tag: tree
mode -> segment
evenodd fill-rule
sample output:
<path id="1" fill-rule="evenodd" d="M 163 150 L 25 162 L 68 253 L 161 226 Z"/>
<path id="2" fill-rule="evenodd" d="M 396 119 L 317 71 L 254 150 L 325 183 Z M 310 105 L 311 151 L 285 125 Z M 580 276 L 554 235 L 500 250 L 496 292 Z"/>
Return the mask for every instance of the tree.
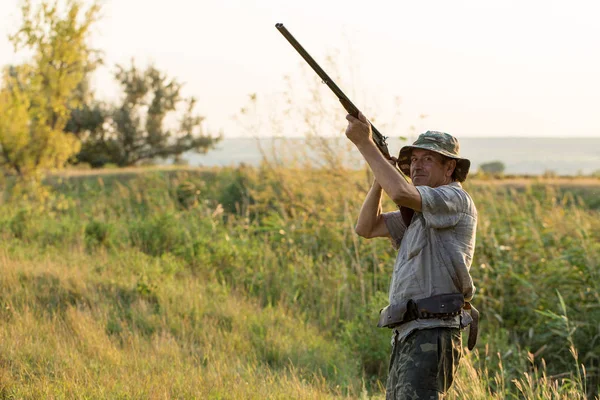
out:
<path id="1" fill-rule="evenodd" d="M 128 69 L 118 65 L 115 76 L 123 90 L 123 98 L 121 104 L 109 107 L 98 104 L 82 107 L 74 112 L 69 129 L 80 137 L 83 144 L 81 152 L 77 156 L 78 161 L 88 163 L 95 167 L 99 167 L 107 163 L 112 163 L 121 166 L 135 165 L 141 161 L 172 157 L 178 159 L 182 153 L 192 150 L 203 153 L 214 146 L 222 137 L 205 134 L 202 125 L 204 118 L 194 113 L 196 99 L 182 97 L 181 92 L 182 85 L 174 79 L 169 78 L 153 66 L 149 66 L 145 71 L 141 71 L 132 63 Z M 177 128 L 167 128 L 165 123 L 177 114 L 182 115 Z"/>
<path id="2" fill-rule="evenodd" d="M 493 161 L 486 163 L 482 163 L 479 167 L 482 172 L 486 174 L 494 175 L 498 175 L 503 173 L 505 169 L 505 165 L 500 161 Z"/>
<path id="3" fill-rule="evenodd" d="M 85 76 L 101 62 L 97 52 L 89 46 L 90 28 L 97 20 L 100 8 L 96 2 L 84 10 L 80 0 L 67 0 L 65 8 L 60 8 L 57 1 L 51 4 L 44 0 L 34 12 L 30 0 L 24 0 L 22 8 L 23 23 L 18 32 L 9 37 L 16 51 L 28 48 L 34 55 L 28 64 L 5 67 L 0 90 L 0 164 L 15 172 L 21 177 L 38 177 L 45 169 L 62 167 L 80 148 L 79 140 L 64 129 L 70 117 L 70 110 L 78 106 L 80 99 L 73 95 Z"/>

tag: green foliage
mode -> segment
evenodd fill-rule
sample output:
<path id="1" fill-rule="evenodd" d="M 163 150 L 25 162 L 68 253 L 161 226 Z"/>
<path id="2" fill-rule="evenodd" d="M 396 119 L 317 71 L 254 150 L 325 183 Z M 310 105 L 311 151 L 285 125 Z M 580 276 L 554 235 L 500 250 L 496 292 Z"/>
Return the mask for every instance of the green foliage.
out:
<path id="1" fill-rule="evenodd" d="M 117 66 L 115 77 L 123 90 L 123 99 L 120 105 L 105 104 L 96 100 L 89 84 L 91 74 L 102 61 L 97 50 L 89 45 L 90 31 L 99 18 L 100 6 L 95 0 L 86 10 L 81 0 L 50 1 L 45 0 L 35 7 L 30 0 L 22 2 L 22 26 L 10 39 L 16 50 L 26 50 L 32 53 L 31 60 L 25 64 L 7 66 L 3 69 L 0 85 L 0 166 L 24 179 L 37 181 L 48 170 L 64 167 L 67 162 L 77 160 L 95 167 L 107 165 L 125 166 L 152 163 L 156 158 L 169 159 L 182 164 L 181 155 L 188 151 L 205 152 L 222 138 L 204 133 L 203 118 L 194 112 L 196 99 L 181 96 L 181 84 L 152 66 L 143 71 L 138 71 L 133 64 L 128 68 Z M 167 126 L 166 122 L 176 115 L 180 122 L 178 127 Z"/>
<path id="2" fill-rule="evenodd" d="M 205 152 L 216 144 L 222 136 L 212 136 L 204 132 L 202 123 L 204 118 L 196 114 L 194 110 L 196 102 L 195 98 L 184 98 L 181 94 L 182 85 L 174 79 L 170 78 L 153 66 L 149 66 L 145 71 L 139 71 L 133 63 L 130 67 L 117 66 L 115 77 L 124 92 L 121 105 L 107 106 L 96 103 L 91 103 L 73 111 L 68 129 L 76 134 L 82 141 L 82 148 L 77 157 L 78 161 L 88 163 L 95 168 L 110 163 L 123 167 L 152 161 L 156 158 L 174 158 L 178 160 L 182 153 L 189 151 Z M 175 129 L 165 126 L 165 121 L 177 112 L 181 114 L 180 125 Z"/>
<path id="3" fill-rule="evenodd" d="M 377 292 L 370 300 L 366 306 L 362 306 L 357 309 L 354 317 L 349 320 L 344 322 L 344 328 L 340 333 L 343 342 L 358 356 L 365 375 L 371 379 L 377 377 L 380 379 L 386 376 L 390 352 L 391 334 L 389 330 L 382 329 L 378 328 L 374 322 L 378 319 L 379 307 L 387 302 L 387 293 L 383 292 Z M 371 338 L 366 341 L 365 338 Z"/>
<path id="4" fill-rule="evenodd" d="M 78 105 L 79 99 L 72 94 L 82 82 L 86 73 L 94 69 L 99 62 L 89 44 L 90 29 L 97 19 L 99 7 L 95 2 L 84 12 L 82 2 L 75 0 L 68 1 L 64 10 L 55 3 L 42 2 L 34 12 L 30 0 L 25 0 L 22 7 L 22 25 L 18 32 L 10 38 L 16 50 L 25 49 L 34 53 L 29 63 L 5 68 L 0 89 L 0 159 L 3 166 L 23 177 L 35 178 L 46 169 L 63 167 L 68 159 L 79 151 L 80 145 L 76 137 L 63 131 L 69 119 L 70 109 Z"/>
<path id="5" fill-rule="evenodd" d="M 232 176 L 226 180 L 228 183 L 220 192 L 218 199 L 219 204 L 223 205 L 225 211 L 232 213 L 245 214 L 247 211 L 249 206 L 254 203 L 254 200 L 248 192 L 248 180 L 253 178 L 248 178 L 248 173 L 243 166 L 231 172 Z"/>
<path id="6" fill-rule="evenodd" d="M 483 173 L 491 175 L 502 175 L 505 169 L 505 164 L 500 161 L 491 161 L 493 162 L 482 163 L 479 167 L 479 168 Z"/>
<path id="7" fill-rule="evenodd" d="M 187 181 L 180 183 L 177 187 L 176 191 L 176 195 L 179 205 L 184 209 L 189 209 L 194 207 L 198 205 L 198 201 L 200 193 L 200 191 L 194 183 Z"/>
<path id="8" fill-rule="evenodd" d="M 29 210 L 21 208 L 11 220 L 9 224 L 10 230 L 13 236 L 20 239 L 25 238 L 29 230 L 31 223 L 30 213 Z"/>
<path id="9" fill-rule="evenodd" d="M 131 243 L 145 253 L 155 256 L 159 256 L 167 252 L 175 252 L 179 247 L 187 245 L 187 231 L 181 229 L 177 214 L 160 214 L 153 217 L 141 220 L 132 221 L 129 231 L 130 239 Z"/>
<path id="10" fill-rule="evenodd" d="M 354 218 L 364 195 L 356 189 L 366 185 L 361 173 L 346 171 L 339 177 L 318 171 L 264 167 L 258 168 L 157 172 L 79 177 L 52 182 L 55 191 L 42 205 L 32 201 L 0 204 L 0 259 L 7 260 L 0 275 L 0 313 L 7 321 L 22 321 L 27 309 L 36 310 L 35 323 L 43 339 L 46 324 L 70 325 L 68 336 L 55 333 L 52 337 L 73 338 L 74 314 L 97 333 L 88 343 L 108 343 L 87 361 L 85 348 L 62 345 L 82 355 L 54 355 L 60 360 L 83 358 L 78 368 L 94 377 L 109 376 L 121 383 L 119 375 L 103 375 L 93 366 L 124 365 L 101 359 L 145 344 L 144 363 L 161 367 L 147 372 L 147 377 L 199 368 L 203 380 L 213 371 L 236 371 L 236 378 L 248 368 L 247 381 L 268 379 L 259 374 L 269 371 L 281 379 L 289 373 L 323 389 L 323 397 L 344 393 L 357 398 L 363 389 L 376 395 L 387 374 L 390 332 L 375 328 L 377 313 L 387 302 L 387 291 L 395 252 L 387 240 L 360 240 L 353 232 Z M 598 385 L 599 287 L 600 218 L 589 202 L 598 186 L 580 187 L 577 198 L 569 189 L 534 183 L 520 189 L 506 187 L 501 181 L 469 183 L 468 188 L 479 209 L 478 241 L 472 271 L 477 288 L 474 303 L 482 313 L 478 348 L 482 354 L 467 355 L 451 398 L 576 398 L 576 393 L 593 392 Z M 23 362 L 28 369 L 49 364 L 44 353 L 56 348 L 46 342 L 37 349 L 37 361 Z M 175 394 L 178 381 L 189 381 L 189 376 L 179 375 L 164 385 Z M 194 197 L 193 207 L 182 207 L 180 198 Z M 54 369 L 68 375 L 66 367 L 55 364 Z M 25 359 L 23 355 L 12 355 L 12 363 Z M 134 368 L 118 371 L 130 378 Z M 7 322 L 5 329 L 17 329 L 16 322 Z M 203 397 L 191 388 L 187 397 Z M 220 381 L 215 387 L 222 391 L 228 384 Z M 42 367 L 41 377 L 51 373 Z M 174 365 L 169 354 L 179 357 Z M 4 333 L 4 340 L 17 336 Z M 21 380 L 10 388 L 24 386 Z M 244 188 L 237 195 L 232 188 Z M 234 204 L 220 204 L 226 198 Z"/>
<path id="11" fill-rule="evenodd" d="M 85 242 L 88 247 L 93 248 L 100 246 L 110 246 L 110 239 L 113 228 L 111 224 L 109 224 L 99 221 L 92 220 L 86 225 L 84 233 L 85 235 Z"/>

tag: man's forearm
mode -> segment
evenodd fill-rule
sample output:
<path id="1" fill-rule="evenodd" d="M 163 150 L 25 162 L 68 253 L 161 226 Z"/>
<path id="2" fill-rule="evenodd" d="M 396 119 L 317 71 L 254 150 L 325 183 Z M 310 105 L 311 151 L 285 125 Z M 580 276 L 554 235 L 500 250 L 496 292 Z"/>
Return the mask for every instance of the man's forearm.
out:
<path id="1" fill-rule="evenodd" d="M 421 211 L 421 195 L 413 185 L 408 183 L 397 169 L 393 167 L 381 153 L 373 141 L 371 133 L 371 126 L 369 122 L 363 114 L 359 112 L 358 119 L 351 115 L 347 115 L 346 118 L 349 122 L 346 132 L 346 136 L 355 144 L 369 165 L 376 179 L 391 199 L 399 206 L 407 207 L 416 211 Z"/>
<path id="2" fill-rule="evenodd" d="M 373 142 L 370 140 L 364 143 L 356 146 L 357 147 L 369 165 L 377 181 L 388 195 L 396 204 L 411 207 L 415 204 L 408 204 L 406 201 L 412 191 L 417 190 L 401 176 L 399 171 L 388 162 L 379 151 Z"/>
<path id="3" fill-rule="evenodd" d="M 367 237 L 371 237 L 374 230 L 377 225 L 377 223 L 381 217 L 382 209 L 381 205 L 382 193 L 382 186 L 375 180 L 366 197 L 360 211 L 355 230 L 360 236 Z"/>

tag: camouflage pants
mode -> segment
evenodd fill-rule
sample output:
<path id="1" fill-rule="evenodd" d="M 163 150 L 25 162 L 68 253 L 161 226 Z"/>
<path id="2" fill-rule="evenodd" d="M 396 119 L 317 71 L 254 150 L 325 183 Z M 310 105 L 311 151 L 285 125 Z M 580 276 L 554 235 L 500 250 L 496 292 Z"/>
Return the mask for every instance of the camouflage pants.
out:
<path id="1" fill-rule="evenodd" d="M 408 335 L 402 343 L 394 339 L 386 391 L 386 400 L 422 400 L 439 399 L 450 387 L 462 353 L 462 344 L 461 333 L 458 328 L 434 328 L 430 329 L 417 330 Z"/>

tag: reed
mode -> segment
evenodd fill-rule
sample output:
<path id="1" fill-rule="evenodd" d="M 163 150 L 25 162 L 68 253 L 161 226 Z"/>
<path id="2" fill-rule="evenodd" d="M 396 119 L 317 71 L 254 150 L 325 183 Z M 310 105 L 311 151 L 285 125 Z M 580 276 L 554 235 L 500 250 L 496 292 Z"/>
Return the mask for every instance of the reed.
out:
<path id="1" fill-rule="evenodd" d="M 0 398 L 70 397 L 111 398 L 381 398 L 389 354 L 389 333 L 374 327 L 378 311 L 384 304 L 395 253 L 387 239 L 366 241 L 355 236 L 352 226 L 371 177 L 360 171 L 322 169 L 268 165 L 257 168 L 192 169 L 55 177 L 47 182 L 52 188 L 45 197 L 16 198 L 13 193 L 4 193 L 0 208 Z M 479 209 L 478 241 L 472 272 L 477 288 L 475 303 L 484 315 L 477 352 L 466 354 L 449 398 L 498 399 L 519 397 L 528 399 L 583 398 L 598 395 L 600 340 L 600 218 L 596 201 L 600 180 L 578 186 L 576 196 L 568 186 L 547 180 L 530 180 L 522 185 L 473 179 L 467 186 Z"/>

